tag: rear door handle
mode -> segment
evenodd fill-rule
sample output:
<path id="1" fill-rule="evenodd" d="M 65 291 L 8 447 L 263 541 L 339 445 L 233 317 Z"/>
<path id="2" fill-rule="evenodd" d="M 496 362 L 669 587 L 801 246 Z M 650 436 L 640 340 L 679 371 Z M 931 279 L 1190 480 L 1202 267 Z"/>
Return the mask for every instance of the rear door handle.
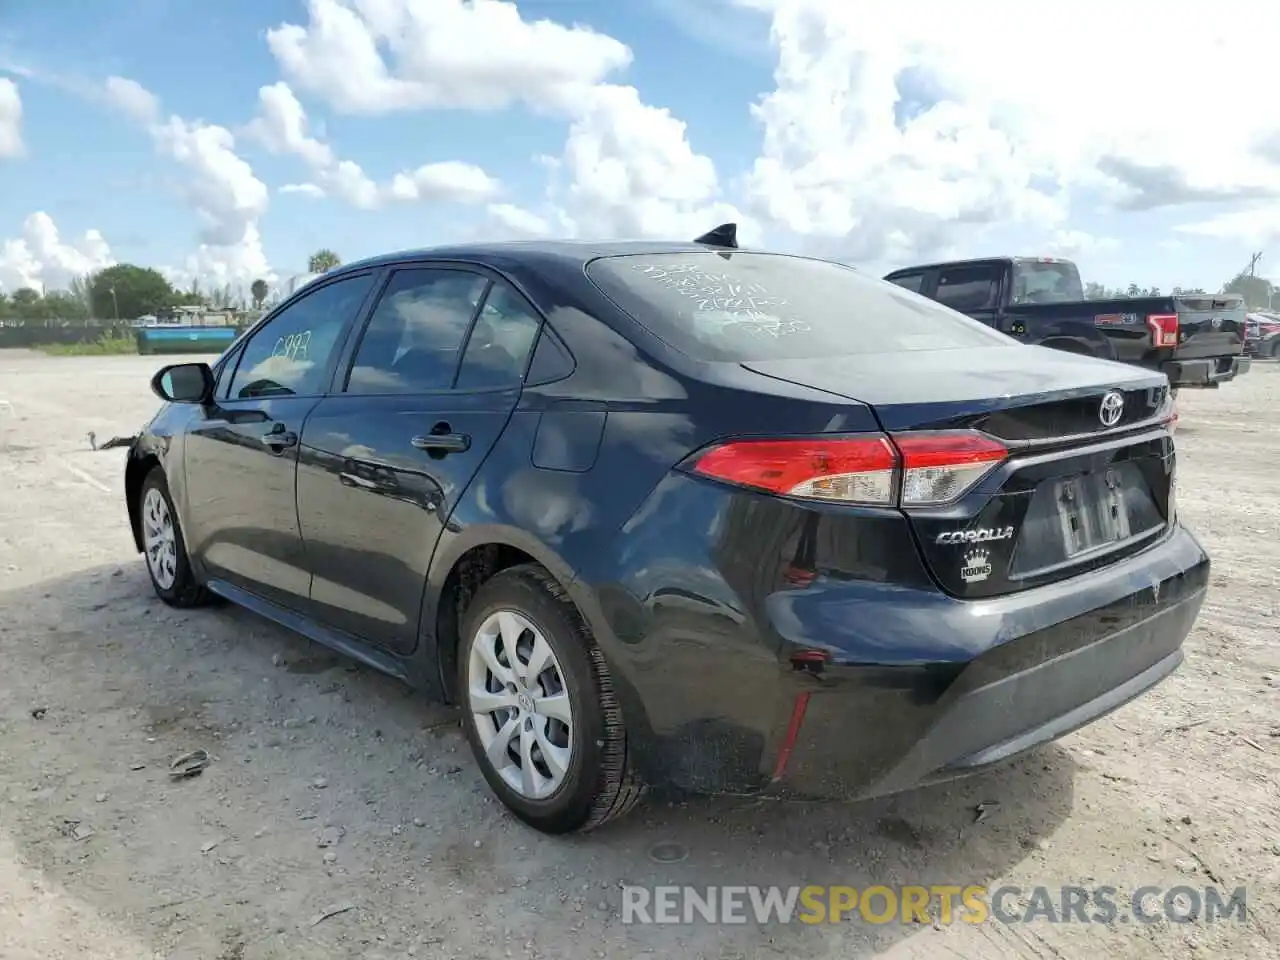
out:
<path id="1" fill-rule="evenodd" d="M 435 453 L 465 452 L 470 446 L 470 437 L 464 434 L 452 433 L 434 433 L 424 436 L 416 436 L 412 438 L 411 443 L 415 448 L 424 451 Z"/>

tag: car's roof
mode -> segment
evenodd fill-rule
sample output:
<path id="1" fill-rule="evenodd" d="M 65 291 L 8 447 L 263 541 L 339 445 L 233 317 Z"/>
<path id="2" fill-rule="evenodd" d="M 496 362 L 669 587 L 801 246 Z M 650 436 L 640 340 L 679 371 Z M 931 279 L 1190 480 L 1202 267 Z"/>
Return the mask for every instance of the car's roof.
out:
<path id="1" fill-rule="evenodd" d="M 526 240 L 516 241 L 474 243 L 397 251 L 349 263 L 330 271 L 331 275 L 343 272 L 414 260 L 453 260 L 469 262 L 509 261 L 524 258 L 541 261 L 558 260 L 567 266 L 580 266 L 600 257 L 638 254 L 771 252 L 742 249 L 727 250 L 691 242 L 640 240 Z"/>

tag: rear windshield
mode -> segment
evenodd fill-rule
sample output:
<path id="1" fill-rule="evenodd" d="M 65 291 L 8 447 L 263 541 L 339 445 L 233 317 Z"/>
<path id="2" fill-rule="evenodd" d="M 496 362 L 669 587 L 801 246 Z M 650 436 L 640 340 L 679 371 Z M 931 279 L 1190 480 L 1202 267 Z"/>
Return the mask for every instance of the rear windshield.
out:
<path id="1" fill-rule="evenodd" d="M 1053 303 L 1076 302 L 1085 300 L 1084 290 L 1078 269 L 1074 263 L 1067 261 L 1015 261 L 1013 269 L 1013 290 L 1011 299 L 1012 303 Z"/>
<path id="2" fill-rule="evenodd" d="M 1015 341 L 950 309 L 891 284 L 828 261 L 766 253 L 687 253 L 621 255 L 594 260 L 587 266 L 587 276 L 638 323 L 667 344 L 698 360 L 740 362 L 1013 345 Z"/>

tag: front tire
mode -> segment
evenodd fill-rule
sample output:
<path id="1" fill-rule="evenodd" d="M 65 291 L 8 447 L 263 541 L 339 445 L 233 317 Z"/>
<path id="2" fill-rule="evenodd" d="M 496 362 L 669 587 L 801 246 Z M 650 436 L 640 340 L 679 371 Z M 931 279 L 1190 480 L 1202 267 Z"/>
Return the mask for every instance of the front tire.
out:
<path id="1" fill-rule="evenodd" d="M 138 512 L 143 551 L 149 576 L 157 596 L 168 605 L 178 608 L 189 608 L 204 605 L 211 600 L 210 594 L 196 579 L 188 558 L 185 542 L 163 470 L 158 465 L 150 471 L 144 480 L 139 493 Z"/>
<path id="2" fill-rule="evenodd" d="M 632 769 L 624 725 L 607 666 L 587 624 L 555 579 L 542 567 L 531 564 L 504 569 L 481 586 L 464 614 L 458 662 L 460 698 L 467 735 L 481 771 L 493 792 L 521 820 L 548 835 L 593 829 L 628 812 L 643 795 L 643 787 Z"/>

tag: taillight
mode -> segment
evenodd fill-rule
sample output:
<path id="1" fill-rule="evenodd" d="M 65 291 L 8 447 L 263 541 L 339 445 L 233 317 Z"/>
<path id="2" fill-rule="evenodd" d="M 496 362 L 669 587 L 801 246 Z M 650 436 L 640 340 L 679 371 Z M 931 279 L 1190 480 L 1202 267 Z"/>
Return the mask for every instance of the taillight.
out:
<path id="1" fill-rule="evenodd" d="M 709 477 L 782 495 L 874 505 L 892 505 L 897 455 L 886 436 L 873 435 L 864 437 L 734 441 L 717 446 L 698 457 L 694 471 Z"/>
<path id="2" fill-rule="evenodd" d="M 955 500 L 970 489 L 1008 455 L 1007 449 L 996 440 L 976 432 L 944 432 L 900 434 L 893 435 L 893 440 L 902 455 L 902 471 L 901 502 L 903 506 L 940 504 Z"/>
<path id="3" fill-rule="evenodd" d="M 880 434 L 849 437 L 732 441 L 716 446 L 698 456 L 692 467 L 696 474 L 785 496 L 877 506 L 920 506 L 947 503 L 961 497 L 1009 455 L 1007 449 L 997 441 L 980 433 L 967 431 L 936 431 L 893 435 L 892 439 Z"/>
<path id="4" fill-rule="evenodd" d="M 1178 314 L 1154 314 L 1147 316 L 1146 321 L 1152 335 L 1152 342 L 1155 347 L 1174 347 L 1178 346 L 1179 328 Z"/>

